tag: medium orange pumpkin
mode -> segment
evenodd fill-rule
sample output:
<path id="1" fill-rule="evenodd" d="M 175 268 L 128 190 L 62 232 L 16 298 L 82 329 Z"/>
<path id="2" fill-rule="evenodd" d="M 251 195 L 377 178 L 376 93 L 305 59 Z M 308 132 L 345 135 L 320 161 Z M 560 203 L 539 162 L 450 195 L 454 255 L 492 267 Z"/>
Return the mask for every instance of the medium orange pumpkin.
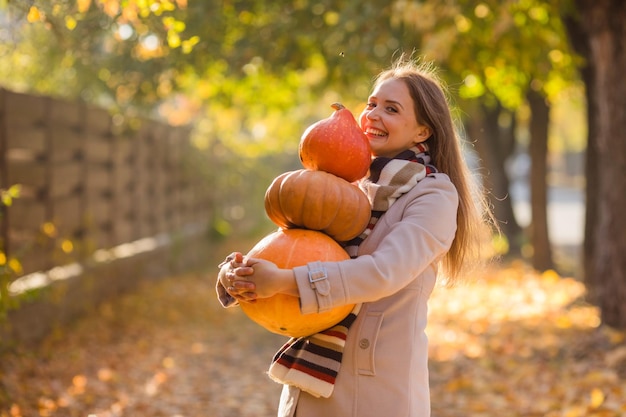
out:
<path id="1" fill-rule="evenodd" d="M 302 135 L 299 145 L 299 156 L 304 168 L 329 172 L 350 182 L 357 181 L 366 175 L 371 162 L 371 148 L 367 137 L 359 126 L 351 112 L 338 102 L 331 105 L 335 110 L 330 117 L 321 120 L 308 127 Z"/>
<path id="2" fill-rule="evenodd" d="M 341 306 L 322 313 L 316 313 L 304 315 L 300 313 L 299 298 L 281 293 L 269 298 L 259 299 L 253 303 L 240 303 L 241 308 L 249 318 L 271 332 L 292 337 L 298 337 L 310 335 L 326 329 L 338 323 L 350 313 L 354 305 Z M 335 241 L 323 233 L 316 231 L 301 229 L 281 229 L 263 238 L 253 247 L 246 256 L 265 259 L 274 262 L 279 268 L 292 268 L 316 261 L 341 261 L 349 258 L 344 249 Z"/>
<path id="3" fill-rule="evenodd" d="M 265 195 L 265 207 L 268 217 L 277 225 L 284 228 L 302 228 L 321 231 L 340 242 L 347 241 L 359 235 L 366 227 L 370 218 L 371 210 L 369 202 L 364 192 L 355 185 L 345 180 L 327 172 L 302 169 L 284 173 L 275 178 L 268 188 Z"/>

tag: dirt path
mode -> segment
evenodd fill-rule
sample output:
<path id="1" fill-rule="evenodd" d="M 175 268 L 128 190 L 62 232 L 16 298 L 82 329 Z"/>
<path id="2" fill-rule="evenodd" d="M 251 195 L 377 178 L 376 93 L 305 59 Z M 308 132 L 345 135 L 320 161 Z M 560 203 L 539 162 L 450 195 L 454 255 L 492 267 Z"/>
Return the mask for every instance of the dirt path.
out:
<path id="1" fill-rule="evenodd" d="M 269 333 L 252 322 L 237 309 L 223 309 L 217 303 L 213 286 L 213 276 L 185 275 L 141 286 L 137 292 L 103 305 L 68 328 L 58 330 L 36 349 L 18 349 L 0 358 L 0 417 L 68 416 L 89 417 L 262 417 L 275 415 L 280 388 L 265 375 L 269 361 L 285 339 Z M 574 417 L 593 416 L 614 417 L 626 415 L 626 333 L 601 327 L 597 309 L 583 303 L 584 289 L 579 282 L 549 273 L 541 276 L 520 266 L 513 268 L 502 268 L 471 284 L 451 289 L 437 288 L 431 300 L 429 328 L 433 417 Z"/>
<path id="2" fill-rule="evenodd" d="M 192 417 L 197 416 L 233 417 L 274 415 L 281 386 L 270 381 L 264 374 L 270 359 L 285 338 L 268 333 L 242 315 L 239 309 L 223 309 L 217 304 L 212 281 L 198 276 L 188 275 L 142 286 L 138 292 L 101 306 L 98 311 L 50 337 L 43 346 L 35 350 L 22 350 L 2 359 L 1 369 L 0 416 L 98 416 Z"/>

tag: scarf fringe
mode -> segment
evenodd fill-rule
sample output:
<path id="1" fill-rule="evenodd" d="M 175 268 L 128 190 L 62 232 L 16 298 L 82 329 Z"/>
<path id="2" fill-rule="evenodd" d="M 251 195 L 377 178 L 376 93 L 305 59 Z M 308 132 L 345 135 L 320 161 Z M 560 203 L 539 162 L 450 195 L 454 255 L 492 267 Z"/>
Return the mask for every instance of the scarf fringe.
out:
<path id="1" fill-rule="evenodd" d="M 273 359 L 268 372 L 269 377 L 276 382 L 295 386 L 309 393 L 314 396 L 327 398 L 331 396 L 341 363 L 348 331 L 360 311 L 361 304 L 357 304 L 345 319 L 336 325 L 328 329 L 308 337 L 292 338 L 277 352 Z"/>

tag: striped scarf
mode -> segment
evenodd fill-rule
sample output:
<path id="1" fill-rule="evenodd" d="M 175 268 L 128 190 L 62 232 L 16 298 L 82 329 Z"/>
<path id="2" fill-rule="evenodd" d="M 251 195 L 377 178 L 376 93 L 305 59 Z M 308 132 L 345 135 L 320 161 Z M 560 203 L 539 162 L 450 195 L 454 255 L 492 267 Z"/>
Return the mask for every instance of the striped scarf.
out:
<path id="1" fill-rule="evenodd" d="M 269 377 L 278 383 L 292 385 L 314 396 L 327 398 L 331 396 L 340 367 L 349 328 L 354 323 L 362 305 L 358 303 L 348 316 L 335 326 L 310 336 L 289 339 L 274 356 L 268 372 Z M 358 247 L 371 232 L 378 220 L 400 196 L 414 187 L 419 181 L 438 170 L 431 164 L 427 146 L 421 143 L 401 153 L 394 158 L 382 157 L 375 158 L 370 167 L 370 176 L 359 183 L 359 187 L 365 192 L 372 206 L 371 220 L 363 233 L 345 244 L 345 249 L 352 258 L 356 258 Z"/>
<path id="2" fill-rule="evenodd" d="M 438 171 L 431 163 L 426 143 L 420 143 L 401 153 L 394 158 L 382 157 L 375 158 L 370 167 L 370 176 L 359 183 L 359 187 L 364 191 L 368 198 L 372 207 L 371 218 L 365 230 L 358 236 L 345 244 L 345 249 L 352 258 L 356 258 L 359 245 L 367 238 L 380 218 L 399 197 L 414 187 L 418 181 Z"/>

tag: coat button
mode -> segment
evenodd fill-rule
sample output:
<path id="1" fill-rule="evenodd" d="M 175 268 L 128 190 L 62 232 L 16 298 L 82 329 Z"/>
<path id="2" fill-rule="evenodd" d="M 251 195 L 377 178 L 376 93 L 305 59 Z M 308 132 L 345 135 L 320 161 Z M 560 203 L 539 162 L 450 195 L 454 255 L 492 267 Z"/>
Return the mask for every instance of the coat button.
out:
<path id="1" fill-rule="evenodd" d="M 369 340 L 364 338 L 359 341 L 359 344 L 360 348 L 365 349 L 367 349 L 370 345 L 370 344 Z"/>

